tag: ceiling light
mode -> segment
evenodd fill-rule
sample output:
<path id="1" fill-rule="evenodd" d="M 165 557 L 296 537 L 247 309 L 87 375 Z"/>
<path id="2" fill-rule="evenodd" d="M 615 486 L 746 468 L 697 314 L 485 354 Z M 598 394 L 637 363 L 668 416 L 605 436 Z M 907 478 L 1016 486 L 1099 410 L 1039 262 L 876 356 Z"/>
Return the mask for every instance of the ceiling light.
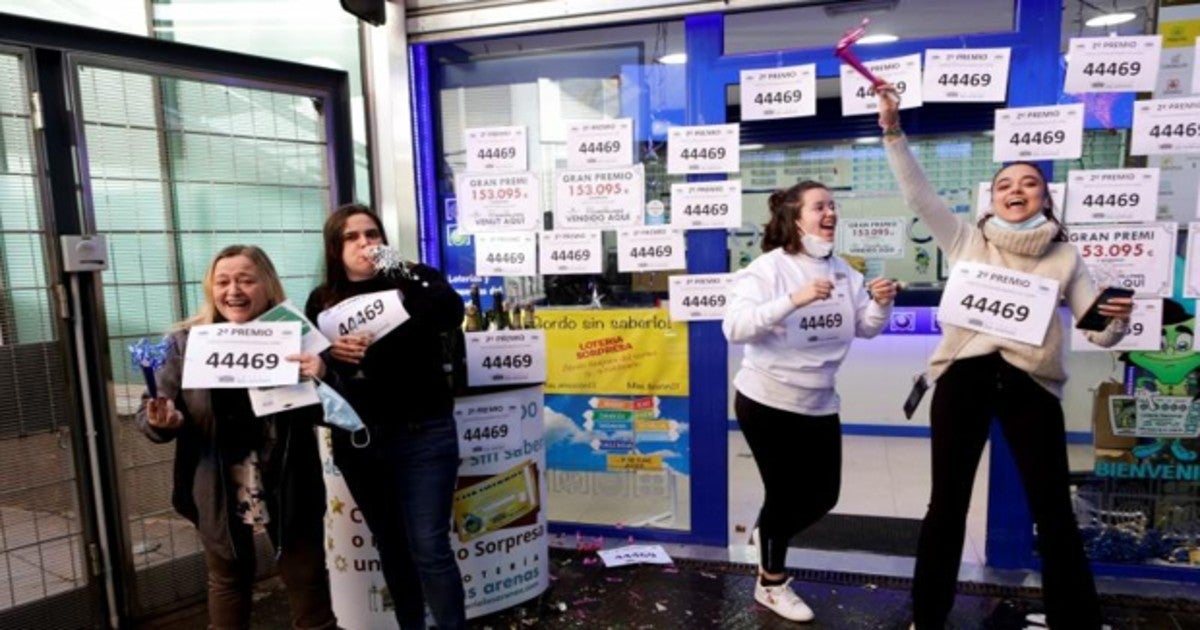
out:
<path id="1" fill-rule="evenodd" d="M 764 149 L 766 145 L 759 143 L 752 143 L 750 144 L 744 144 L 740 145 L 740 151 L 754 151 Z"/>
<path id="2" fill-rule="evenodd" d="M 866 137 L 859 137 L 854 139 L 854 144 L 874 144 L 880 142 L 880 138 L 877 136 L 870 136 Z"/>
<path id="3" fill-rule="evenodd" d="M 1136 19 L 1137 15 L 1132 12 L 1113 12 L 1115 13 L 1102 14 L 1089 19 L 1084 23 L 1088 27 L 1099 27 L 1112 26 L 1126 23 Z"/>
<path id="4" fill-rule="evenodd" d="M 899 0 L 844 0 L 844 1 L 824 6 L 823 9 L 827 16 L 832 17 L 839 17 L 845 15 L 856 15 L 864 13 L 890 11 L 894 10 L 899 3 Z"/>
<path id="5" fill-rule="evenodd" d="M 865 36 L 855 42 L 860 45 L 868 45 L 893 43 L 899 40 L 899 37 L 895 35 L 883 33 L 878 33 Z"/>
<path id="6" fill-rule="evenodd" d="M 667 65 L 678 65 L 686 63 L 687 59 L 686 53 L 672 53 L 661 56 L 657 60 L 656 62 Z"/>

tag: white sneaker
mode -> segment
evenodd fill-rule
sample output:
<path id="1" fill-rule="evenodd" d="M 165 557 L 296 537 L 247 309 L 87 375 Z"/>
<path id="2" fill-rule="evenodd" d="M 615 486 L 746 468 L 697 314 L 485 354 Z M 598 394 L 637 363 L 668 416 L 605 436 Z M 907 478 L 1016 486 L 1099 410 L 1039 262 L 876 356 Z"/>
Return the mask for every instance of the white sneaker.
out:
<path id="1" fill-rule="evenodd" d="M 756 578 L 755 600 L 784 618 L 799 622 L 806 622 L 814 619 L 814 613 L 795 591 L 790 588 L 791 577 L 785 583 L 777 586 L 765 586 Z"/>

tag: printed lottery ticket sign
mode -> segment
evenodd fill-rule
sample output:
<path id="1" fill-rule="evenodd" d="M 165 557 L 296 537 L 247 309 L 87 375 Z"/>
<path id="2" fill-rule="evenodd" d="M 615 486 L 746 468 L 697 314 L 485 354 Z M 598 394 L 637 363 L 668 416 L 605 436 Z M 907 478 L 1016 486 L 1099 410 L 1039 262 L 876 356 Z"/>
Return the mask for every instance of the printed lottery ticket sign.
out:
<path id="1" fill-rule="evenodd" d="M 728 296 L 732 281 L 732 274 L 673 275 L 669 280 L 669 313 L 672 321 L 702 321 L 723 319 L 728 303 Z"/>
<path id="2" fill-rule="evenodd" d="M 1135 103 L 1130 145 L 1130 153 L 1134 155 L 1189 153 L 1200 153 L 1200 97 L 1183 98 L 1142 101 Z"/>
<path id="3" fill-rule="evenodd" d="M 365 333 L 371 336 L 372 342 L 379 339 L 408 320 L 410 316 L 402 304 L 400 293 L 394 290 L 363 294 L 349 298 L 318 314 L 318 328 L 326 338 L 331 339 L 356 333 Z"/>
<path id="4" fill-rule="evenodd" d="M 1079 251 L 1096 285 L 1121 287 L 1135 290 L 1139 297 L 1170 297 L 1172 293 L 1177 223 L 1151 223 L 1138 225 L 1100 226 L 1074 225 L 1068 232 L 1068 239 Z"/>
<path id="5" fill-rule="evenodd" d="M 1005 102 L 1011 49 L 1007 48 L 987 49 L 929 49 L 925 51 L 925 64 L 923 88 L 923 98 L 925 102 Z"/>
<path id="6" fill-rule="evenodd" d="M 519 126 L 508 127 L 469 128 L 464 131 L 464 143 L 466 150 L 466 171 L 471 172 L 485 172 L 498 173 L 523 171 L 528 170 L 526 128 Z"/>
<path id="7" fill-rule="evenodd" d="M 532 232 L 520 233 L 495 233 L 479 234 L 475 236 L 476 274 L 483 276 L 536 276 L 536 234 Z"/>
<path id="8" fill-rule="evenodd" d="M 742 222 L 742 188 L 740 180 L 686 183 L 671 184 L 671 223 L 673 227 L 686 229 L 711 228 L 739 228 Z"/>
<path id="9" fill-rule="evenodd" d="M 1155 89 L 1162 44 L 1162 35 L 1080 38 L 1071 38 L 1068 47 L 1068 63 L 1064 91 L 1073 94 L 1091 92 L 1149 92 Z"/>
<path id="10" fill-rule="evenodd" d="M 296 384 L 299 378 L 299 363 L 284 360 L 287 356 L 299 353 L 301 346 L 301 324 L 295 321 L 287 322 L 252 322 L 240 324 L 214 324 L 193 326 L 190 331 L 185 355 L 182 382 L 182 389 L 245 388 Z"/>
<path id="11" fill-rule="evenodd" d="M 542 224 L 540 208 L 540 188 L 538 178 L 531 173 L 481 174 L 464 173 L 456 176 L 455 181 L 459 229 L 467 233 L 510 231 L 529 231 L 539 229 Z"/>
<path id="12" fill-rule="evenodd" d="M 686 265 L 683 232 L 669 228 L 631 228 L 618 230 L 618 271 L 626 272 L 685 269 Z"/>
<path id="13" fill-rule="evenodd" d="M 1082 103 L 1070 105 L 1001 109 L 995 110 L 993 160 L 999 162 L 1065 159 L 1076 159 L 1082 155 L 1082 143 L 1084 116 L 1084 107 Z"/>
<path id="14" fill-rule="evenodd" d="M 466 334 L 466 347 L 468 374 L 468 385 L 473 386 L 487 386 L 546 382 L 546 346 L 543 331 L 520 331 L 501 331 L 470 333 Z"/>
<path id="15" fill-rule="evenodd" d="M 632 164 L 632 120 L 628 118 L 607 120 L 576 120 L 567 122 L 567 161 L 569 169 L 583 169 L 628 166 Z"/>
<path id="16" fill-rule="evenodd" d="M 542 274 L 598 274 L 602 272 L 603 260 L 602 233 L 598 231 L 570 230 L 540 232 L 539 265 Z"/>
<path id="17" fill-rule="evenodd" d="M 1113 223 L 1118 222 L 1151 222 L 1155 220 L 1157 210 L 1160 172 L 1158 168 L 1131 168 L 1125 169 L 1085 170 L 1071 171 L 1068 175 L 1068 192 L 1065 219 L 1068 223 L 1099 222 Z"/>
<path id="18" fill-rule="evenodd" d="M 1033 345 L 1040 346 L 1043 342 L 1059 297 L 1057 281 L 1039 276 L 979 263 L 959 262 L 951 269 L 937 312 L 937 319 L 943 325 L 948 324 Z"/>
<path id="19" fill-rule="evenodd" d="M 816 112 L 816 64 L 798 66 L 740 71 L 741 116 L 743 120 L 758 120 L 813 116 Z"/>
<path id="20" fill-rule="evenodd" d="M 668 138 L 669 150 L 667 164 L 668 174 L 734 173 L 740 170 L 739 124 L 691 126 L 673 126 L 668 129 Z"/>
<path id="21" fill-rule="evenodd" d="M 642 205 L 644 198 L 644 167 L 640 164 L 629 168 L 577 171 L 560 171 L 555 174 L 555 229 L 590 229 L 626 227 L 641 224 L 643 215 Z"/>
<path id="22" fill-rule="evenodd" d="M 909 221 L 901 217 L 891 218 L 851 219 L 841 219 L 837 232 L 839 252 L 850 255 L 872 258 L 901 258 L 905 256 L 907 240 L 906 229 Z"/>
<path id="23" fill-rule="evenodd" d="M 907 56 L 870 62 L 864 64 L 871 72 L 894 85 L 901 98 L 900 109 L 919 108 L 923 103 L 922 93 L 921 54 L 914 54 Z M 840 66 L 842 116 L 848 116 L 878 113 L 878 100 L 874 86 L 851 66 L 844 64 Z"/>

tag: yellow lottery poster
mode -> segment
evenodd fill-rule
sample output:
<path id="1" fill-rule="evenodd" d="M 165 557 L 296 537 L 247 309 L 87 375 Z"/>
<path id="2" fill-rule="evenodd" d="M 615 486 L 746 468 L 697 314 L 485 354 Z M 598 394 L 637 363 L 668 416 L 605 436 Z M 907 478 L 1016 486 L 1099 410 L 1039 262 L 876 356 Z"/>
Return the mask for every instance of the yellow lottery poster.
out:
<path id="1" fill-rule="evenodd" d="M 589 394 L 685 396 L 689 395 L 688 328 L 686 323 L 670 322 L 667 309 L 558 310 L 546 309 L 537 313 L 537 327 L 546 331 L 547 355 L 547 379 L 545 387 L 546 394 Z"/>

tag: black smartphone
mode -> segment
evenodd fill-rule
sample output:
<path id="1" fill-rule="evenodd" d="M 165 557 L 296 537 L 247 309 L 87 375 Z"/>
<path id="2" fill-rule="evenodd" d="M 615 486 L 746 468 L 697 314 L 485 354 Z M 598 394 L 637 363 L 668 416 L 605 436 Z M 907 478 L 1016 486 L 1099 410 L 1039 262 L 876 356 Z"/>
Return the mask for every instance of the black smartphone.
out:
<path id="1" fill-rule="evenodd" d="M 906 418 L 910 420 L 929 386 L 924 373 L 915 377 L 913 386 L 903 406 L 903 410 Z"/>
<path id="2" fill-rule="evenodd" d="M 1081 330 L 1102 331 L 1107 327 L 1109 318 L 1099 312 L 1099 306 L 1114 298 L 1130 298 L 1135 294 L 1135 290 L 1118 287 L 1106 287 L 1100 292 L 1084 314 L 1076 323 L 1076 328 Z"/>

